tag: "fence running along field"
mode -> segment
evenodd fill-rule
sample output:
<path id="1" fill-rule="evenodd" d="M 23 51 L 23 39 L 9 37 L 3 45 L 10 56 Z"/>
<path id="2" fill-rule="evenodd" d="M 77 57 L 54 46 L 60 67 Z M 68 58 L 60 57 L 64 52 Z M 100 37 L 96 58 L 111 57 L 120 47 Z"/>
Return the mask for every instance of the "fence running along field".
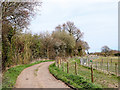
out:
<path id="1" fill-rule="evenodd" d="M 96 83 L 102 84 L 104 88 L 105 87 L 112 87 L 110 88 L 114 87 L 112 88 L 118 87 L 118 75 L 119 77 L 118 70 L 118 64 L 117 59 L 115 60 L 112 59 L 114 58 L 110 59 L 112 58 L 107 58 L 91 57 L 74 57 L 76 58 L 72 58 L 68 60 L 67 58 L 67 61 L 64 57 L 64 59 L 58 58 L 56 60 L 56 66 L 63 70 L 63 71 L 71 74 L 80 75 L 84 76 L 85 78 L 91 80 L 91 82 Z"/>

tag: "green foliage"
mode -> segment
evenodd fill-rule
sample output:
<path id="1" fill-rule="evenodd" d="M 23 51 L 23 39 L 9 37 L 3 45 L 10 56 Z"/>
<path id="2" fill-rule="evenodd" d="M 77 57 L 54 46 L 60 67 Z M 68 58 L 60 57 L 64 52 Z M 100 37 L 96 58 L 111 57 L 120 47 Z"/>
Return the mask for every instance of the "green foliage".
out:
<path id="1" fill-rule="evenodd" d="M 68 32 L 62 31 L 55 31 L 53 34 L 53 38 L 59 39 L 60 40 L 64 42 L 67 48 L 74 48 L 75 44 L 75 38 L 67 33 Z"/>
<path id="2" fill-rule="evenodd" d="M 32 52 L 33 58 L 37 58 L 41 56 L 41 51 L 40 53 L 41 49 L 41 40 L 39 35 L 33 35 L 32 38 L 32 42 L 30 43 L 32 43 L 30 47 L 30 48 Z"/>
<path id="3" fill-rule="evenodd" d="M 10 39 L 10 42 L 7 37 L 4 41 L 3 39 L 3 62 L 3 66 L 8 67 L 12 66 L 13 65 L 22 64 L 26 64 L 30 62 L 34 59 L 41 58 L 55 59 L 56 56 L 61 56 L 59 57 L 68 56 L 73 56 L 74 52 L 75 47 L 76 48 L 75 44 L 76 45 L 75 39 L 73 35 L 71 35 L 65 31 L 56 31 L 51 34 L 47 34 L 33 35 L 31 33 L 27 32 L 26 33 L 16 32 L 17 33 L 11 36 L 13 29 L 12 30 L 8 35 Z M 81 49 L 81 51 L 77 53 L 81 53 L 77 55 L 82 55 L 83 51 Z M 79 45 L 77 44 L 79 47 L 81 44 L 80 42 Z M 5 40 L 8 40 L 6 43 Z M 9 47 L 5 47 L 5 45 L 7 46 Z M 80 47 L 84 49 L 82 46 Z M 77 48 L 78 50 L 78 47 Z"/>
<path id="4" fill-rule="evenodd" d="M 2 69 L 5 70 L 7 66 L 8 67 L 15 64 L 19 64 L 18 62 L 24 63 L 28 63 L 28 60 L 30 56 L 30 51 L 29 46 L 30 44 L 28 43 L 28 39 L 25 35 L 21 35 L 23 30 L 23 29 L 27 27 L 30 21 L 31 16 L 33 16 L 35 12 L 36 11 L 35 6 L 40 6 L 41 4 L 41 2 L 38 3 L 34 2 L 7 2 L 5 1 L 1 3 L 2 15 Z"/>
<path id="5" fill-rule="evenodd" d="M 75 38 L 71 35 L 65 31 L 55 31 L 52 35 L 54 39 L 58 39 L 59 43 L 60 42 L 62 43 L 58 46 L 60 47 L 56 47 L 59 48 L 63 51 L 60 52 L 63 53 L 65 49 L 66 53 L 67 51 L 68 56 L 71 55 L 72 52 L 74 47 L 75 47 Z"/>
<path id="6" fill-rule="evenodd" d="M 9 69 L 5 72 L 3 76 L 3 80 L 1 81 L 3 81 L 2 86 L 4 88 L 13 88 L 16 82 L 16 80 L 19 74 L 26 68 L 34 65 L 37 64 L 44 62 L 52 61 L 54 60 L 46 60 L 44 61 L 38 61 L 34 63 L 30 64 L 20 65 Z"/>
<path id="7" fill-rule="evenodd" d="M 101 86 L 100 85 L 94 84 L 87 80 L 83 77 L 79 75 L 80 76 L 77 75 L 69 74 L 65 72 L 62 71 L 62 70 L 55 66 L 55 64 L 51 64 L 53 65 L 50 65 L 49 69 L 52 74 L 60 80 L 62 80 L 62 81 L 67 83 L 71 85 L 76 88 L 82 88 L 86 89 L 97 88 L 98 89 L 99 88 L 100 90 Z"/>

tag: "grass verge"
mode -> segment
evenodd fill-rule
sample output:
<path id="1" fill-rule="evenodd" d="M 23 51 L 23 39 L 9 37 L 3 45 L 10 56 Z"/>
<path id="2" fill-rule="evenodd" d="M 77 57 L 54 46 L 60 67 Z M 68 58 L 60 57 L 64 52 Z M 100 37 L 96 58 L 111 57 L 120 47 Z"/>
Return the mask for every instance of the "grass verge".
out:
<path id="1" fill-rule="evenodd" d="M 103 87 L 101 88 L 118 88 L 119 85 L 118 84 L 119 81 L 118 81 L 120 78 L 119 76 L 116 76 L 116 75 L 106 71 L 101 70 L 100 71 L 98 67 L 96 70 L 96 66 L 94 70 L 93 68 L 93 72 L 94 82 L 95 84 L 99 84 Z M 77 59 L 73 58 L 69 60 L 69 73 L 75 74 L 75 68 L 74 70 L 75 66 L 75 62 L 77 62 L 77 69 L 78 75 L 82 76 L 89 80 L 91 80 L 91 72 L 90 67 L 86 66 L 80 65 L 80 59 Z M 67 66 L 66 62 L 64 65 L 65 65 L 64 68 L 68 67 Z M 107 67 L 103 67 L 101 68 L 105 70 L 106 68 Z M 102 67 L 100 65 L 99 63 L 99 67 Z M 110 65 L 109 70 L 111 70 L 110 66 L 111 67 Z M 65 69 L 66 71 L 67 73 L 67 69 Z M 114 59 L 113 60 L 114 62 Z"/>
<path id="2" fill-rule="evenodd" d="M 92 88 L 97 89 L 101 89 L 101 86 L 96 84 L 94 84 L 84 78 L 84 77 L 76 75 L 70 74 L 67 73 L 62 71 L 62 70 L 55 66 L 55 62 L 53 65 L 52 63 L 49 67 L 49 69 L 50 73 L 51 73 L 58 79 L 66 83 L 71 85 L 72 87 L 77 88 L 91 89 L 94 89 Z"/>
<path id="3" fill-rule="evenodd" d="M 16 82 L 16 80 L 19 74 L 26 68 L 34 65 L 37 64 L 44 62 L 52 61 L 54 60 L 47 60 L 43 61 L 38 61 L 34 63 L 30 64 L 20 65 L 9 69 L 4 73 L 2 83 L 2 88 L 14 88 L 14 86 Z"/>

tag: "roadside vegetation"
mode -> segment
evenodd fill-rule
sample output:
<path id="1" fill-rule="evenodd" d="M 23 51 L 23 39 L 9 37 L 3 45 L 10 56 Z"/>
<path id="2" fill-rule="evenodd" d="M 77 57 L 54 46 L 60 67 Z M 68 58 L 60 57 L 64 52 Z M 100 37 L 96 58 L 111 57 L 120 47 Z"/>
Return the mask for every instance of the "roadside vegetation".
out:
<path id="1" fill-rule="evenodd" d="M 60 25 L 56 26 L 55 30 L 50 34 L 46 32 L 46 33 L 35 34 L 33 35 L 27 28 L 29 24 L 31 19 L 35 14 L 37 10 L 36 11 L 35 7 L 41 6 L 41 1 L 40 3 L 36 2 L 3 2 L 2 5 L 2 29 L 2 68 L 4 72 L 8 66 L 9 67 L 10 67 L 14 65 L 25 64 L 32 62 L 32 60 L 39 58 L 42 58 L 55 59 L 56 56 L 65 57 L 67 57 L 77 55 L 82 55 L 86 54 L 84 51 L 89 49 L 89 46 L 87 42 L 82 40 L 83 34 L 83 33 L 80 29 L 75 26 L 74 22 L 69 21 Z"/>
<path id="2" fill-rule="evenodd" d="M 75 75 L 70 73 L 68 74 L 67 72 L 63 72 L 62 69 L 55 66 L 55 62 L 54 64 L 50 65 L 49 69 L 52 74 L 58 79 L 61 80 L 66 83 L 70 85 L 74 88 L 81 88 L 88 89 L 95 88 L 99 88 L 100 90 L 101 86 L 102 85 L 94 84 L 88 80 L 83 76 L 79 75 Z"/>
<path id="3" fill-rule="evenodd" d="M 57 68 L 57 71 L 55 72 L 59 71 L 57 72 L 61 71 L 62 73 L 78 76 L 84 77 L 86 80 L 92 83 L 91 78 L 91 67 L 85 65 L 81 65 L 80 60 L 80 58 L 76 57 L 75 58 L 71 58 L 66 61 L 62 60 L 57 66 L 53 65 L 51 68 Z M 116 73 L 112 74 L 108 73 L 106 67 L 102 67 L 105 71 L 106 69 L 106 72 L 103 71 L 95 68 L 93 68 L 93 83 L 99 85 L 101 85 L 102 88 L 118 88 L 118 83 L 120 79 L 120 77 L 115 74 Z M 96 61 L 96 60 L 96 59 L 92 61 L 94 62 L 90 62 L 89 61 L 90 65 Z M 77 69 L 76 69 L 75 68 L 75 61 L 77 64 Z M 116 59 L 113 59 L 113 62 L 116 62 Z M 54 70 L 52 71 L 51 72 L 56 75 L 54 72 L 52 72 L 55 70 L 51 69 Z M 62 76 L 60 77 L 59 75 L 57 76 L 61 78 L 62 78 Z M 61 75 L 61 73 L 56 73 L 59 74 Z M 67 67 L 67 63 L 68 61 L 68 65 Z M 99 66 L 100 69 L 101 66 Z M 76 71 L 74 70 L 77 70 L 77 73 Z M 98 60 L 100 60 L 99 58 Z M 69 69 L 69 73 L 68 71 Z"/>
<path id="4" fill-rule="evenodd" d="M 4 73 L 3 76 L 2 86 L 3 90 L 5 88 L 14 88 L 14 86 L 16 82 L 16 80 L 19 74 L 26 68 L 34 65 L 37 64 L 44 62 L 52 61 L 54 60 L 46 60 L 42 61 L 38 61 L 34 62 L 35 63 L 21 65 L 13 67 L 7 70 L 8 71 Z"/>

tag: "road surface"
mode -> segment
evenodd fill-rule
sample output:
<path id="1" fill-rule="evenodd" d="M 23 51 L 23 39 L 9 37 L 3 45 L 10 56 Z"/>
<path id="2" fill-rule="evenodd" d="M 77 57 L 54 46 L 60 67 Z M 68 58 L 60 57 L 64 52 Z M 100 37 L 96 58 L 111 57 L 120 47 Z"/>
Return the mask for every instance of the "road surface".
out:
<path id="1" fill-rule="evenodd" d="M 68 86 L 61 81 L 54 78 L 55 77 L 51 75 L 48 69 L 49 65 L 53 63 L 54 62 L 45 62 L 38 64 L 27 68 L 23 70 L 19 76 L 18 76 L 15 86 L 15 88 L 69 88 Z"/>

